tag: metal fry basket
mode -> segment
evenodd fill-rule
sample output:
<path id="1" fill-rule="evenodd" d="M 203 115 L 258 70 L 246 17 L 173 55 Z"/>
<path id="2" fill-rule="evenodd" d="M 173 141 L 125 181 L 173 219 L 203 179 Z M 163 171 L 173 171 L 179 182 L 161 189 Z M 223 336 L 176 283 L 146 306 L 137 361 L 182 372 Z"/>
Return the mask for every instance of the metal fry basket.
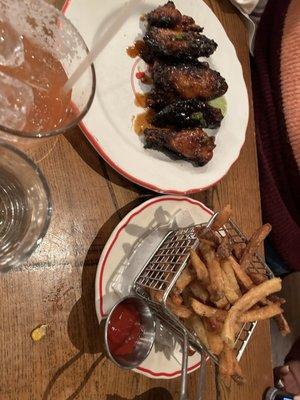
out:
<path id="1" fill-rule="evenodd" d="M 202 355 L 207 356 L 211 359 L 218 365 L 218 358 L 210 352 L 196 336 L 194 332 L 186 327 L 175 314 L 170 311 L 167 306 L 167 299 L 181 273 L 186 266 L 189 260 L 191 248 L 195 249 L 199 243 L 195 228 L 198 227 L 204 227 L 206 232 L 208 230 L 219 213 L 215 213 L 207 223 L 197 225 L 170 231 L 166 235 L 154 251 L 135 279 L 133 286 L 134 292 L 146 301 L 156 316 L 162 323 L 169 330 L 183 341 L 187 338 L 190 346 Z M 256 322 L 244 324 L 237 337 L 235 344 L 236 356 L 239 362 L 255 327 Z M 230 220 L 215 234 L 222 236 L 227 235 L 233 243 L 247 243 L 247 239 L 242 233 L 235 223 Z M 273 277 L 273 273 L 259 255 L 256 252 L 249 267 L 256 272 L 262 273 L 269 278 Z M 162 302 L 154 301 L 150 298 L 149 289 L 164 292 Z M 182 394 L 181 398 L 185 398 Z"/>

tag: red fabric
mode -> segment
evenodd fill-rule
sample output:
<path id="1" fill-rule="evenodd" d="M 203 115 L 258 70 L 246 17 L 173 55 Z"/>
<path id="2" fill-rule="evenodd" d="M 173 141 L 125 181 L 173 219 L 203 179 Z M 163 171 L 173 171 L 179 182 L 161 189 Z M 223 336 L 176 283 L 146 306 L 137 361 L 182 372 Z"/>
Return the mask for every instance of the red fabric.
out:
<path id="1" fill-rule="evenodd" d="M 280 80 L 280 65 L 281 43 L 285 17 L 291 0 L 269 0 L 259 25 L 255 42 L 253 66 L 253 82 L 254 102 L 260 181 L 263 220 L 272 224 L 271 241 L 283 261 L 293 270 L 300 270 L 300 174 L 289 142 L 283 109 Z"/>
<path id="2" fill-rule="evenodd" d="M 292 0 L 289 6 L 285 20 L 284 25 L 281 47 L 281 56 L 280 60 L 281 66 L 281 87 L 284 113 L 289 139 L 298 168 L 300 170 L 300 82 L 300 28 L 300 4 L 299 0 Z"/>

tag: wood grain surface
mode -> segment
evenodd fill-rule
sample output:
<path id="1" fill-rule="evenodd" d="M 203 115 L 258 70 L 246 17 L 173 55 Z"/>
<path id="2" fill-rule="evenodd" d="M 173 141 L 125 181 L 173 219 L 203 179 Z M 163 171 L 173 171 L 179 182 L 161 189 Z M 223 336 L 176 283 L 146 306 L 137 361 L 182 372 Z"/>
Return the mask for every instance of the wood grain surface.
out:
<path id="1" fill-rule="evenodd" d="M 109 167 L 94 150 L 78 128 L 61 137 L 52 139 L 30 155 L 38 162 L 50 185 L 54 209 L 50 228 L 42 244 L 23 266 L 0 276 L 0 355 L 1 363 L 0 386 L 0 400 L 120 400 L 124 399 L 147 400 L 165 400 L 178 399 L 180 380 L 151 380 L 140 375 L 118 369 L 103 355 L 102 340 L 102 331 L 97 322 L 94 303 L 94 283 L 98 259 L 105 244 L 115 226 L 131 209 L 155 194 L 129 182 Z M 243 20 L 227 0 L 205 0 L 220 20 L 236 49 L 238 57 L 242 65 L 250 99 L 250 117 L 245 144 L 238 160 L 224 179 L 214 188 L 192 196 L 216 210 L 228 203 L 232 205 L 235 220 L 246 234 L 250 234 L 261 222 L 259 193 L 249 61 L 246 30 Z M 259 323 L 241 362 L 247 378 L 247 384 L 239 388 L 234 382 L 228 388 L 220 381 L 213 365 L 209 363 L 206 376 L 205 400 L 221 399 L 244 400 L 260 400 L 265 389 L 273 383 L 272 376 L 269 328 L 268 323 Z M 47 336 L 39 342 L 32 342 L 30 333 L 38 324 L 48 324 Z M 190 399 L 196 399 L 197 373 L 189 375 Z M 58 7 L 63 1 L 53 1 Z"/>

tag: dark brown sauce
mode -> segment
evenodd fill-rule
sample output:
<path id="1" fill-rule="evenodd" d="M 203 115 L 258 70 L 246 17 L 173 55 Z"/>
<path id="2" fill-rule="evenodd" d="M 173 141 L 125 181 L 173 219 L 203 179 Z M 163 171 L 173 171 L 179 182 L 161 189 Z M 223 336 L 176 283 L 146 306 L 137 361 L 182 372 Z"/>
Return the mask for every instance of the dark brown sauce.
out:
<path id="1" fill-rule="evenodd" d="M 151 120 L 154 114 L 153 110 L 150 110 L 150 109 L 145 112 L 137 115 L 134 119 L 133 123 L 133 127 L 136 134 L 141 135 L 146 128 L 150 128 L 152 127 L 151 122 Z"/>
<path id="2" fill-rule="evenodd" d="M 135 42 L 134 45 L 130 46 L 126 49 L 127 54 L 132 58 L 134 58 L 140 55 L 145 45 L 143 41 L 139 40 Z"/>
<path id="3" fill-rule="evenodd" d="M 135 102 L 134 102 L 136 106 L 144 108 L 147 108 L 147 94 L 137 93 L 135 95 Z"/>

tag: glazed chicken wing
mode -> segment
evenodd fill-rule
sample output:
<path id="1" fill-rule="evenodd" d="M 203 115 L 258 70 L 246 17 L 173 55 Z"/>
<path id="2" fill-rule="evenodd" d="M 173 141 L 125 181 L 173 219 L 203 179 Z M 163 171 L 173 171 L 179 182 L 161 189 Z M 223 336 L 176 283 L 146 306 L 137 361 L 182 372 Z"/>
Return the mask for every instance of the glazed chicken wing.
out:
<path id="1" fill-rule="evenodd" d="M 179 10 L 176 9 L 175 5 L 172 1 L 168 1 L 165 5 L 158 7 L 146 15 L 146 18 L 149 26 L 152 26 L 166 28 L 170 28 L 178 30 L 190 30 L 201 31 L 204 29 L 197 25 L 196 26 L 194 19 L 191 17 L 186 16 L 181 14 Z"/>
<path id="2" fill-rule="evenodd" d="M 157 126 L 169 126 L 167 125 L 182 127 L 197 127 L 213 129 L 219 127 L 223 118 L 221 110 L 210 105 L 198 99 L 191 99 L 187 100 L 179 100 L 167 106 L 153 116 L 152 123 Z"/>
<path id="3" fill-rule="evenodd" d="M 146 105 L 150 108 L 154 110 L 159 111 L 166 107 L 167 106 L 177 101 L 178 101 L 178 96 L 177 96 L 172 92 L 166 92 L 155 87 L 152 91 L 147 94 Z"/>
<path id="4" fill-rule="evenodd" d="M 145 129 L 144 134 L 146 144 L 145 145 L 146 148 L 153 148 L 159 150 L 167 149 L 177 154 L 181 158 L 191 161 L 200 166 L 204 165 L 209 161 L 210 161 L 213 155 L 214 143 L 214 138 L 208 136 L 203 130 L 199 128 L 179 130 L 179 131 L 168 129 L 158 129 L 148 128 L 150 129 Z"/>
<path id="5" fill-rule="evenodd" d="M 180 23 L 176 28 L 181 30 L 184 31 L 193 31 L 202 32 L 203 30 L 203 28 L 196 24 L 193 18 L 185 15 L 183 15 Z"/>
<path id="6" fill-rule="evenodd" d="M 156 87 L 158 87 L 161 92 L 177 95 L 179 98 L 184 99 L 199 98 L 203 100 L 213 99 L 222 96 L 227 91 L 228 87 L 226 81 L 218 72 L 211 69 L 205 65 L 197 61 L 189 63 L 182 63 L 171 65 L 155 61 L 152 72 L 153 81 Z"/>
<path id="7" fill-rule="evenodd" d="M 176 9 L 175 5 L 172 1 L 168 1 L 165 5 L 158 7 L 146 15 L 147 23 L 148 21 L 149 26 L 163 27 L 172 28 L 176 27 L 180 23 L 182 19 L 182 15 L 179 10 Z"/>
<path id="8" fill-rule="evenodd" d="M 165 28 L 151 27 L 144 36 L 144 41 L 155 54 L 159 56 L 167 57 L 179 60 L 188 60 L 197 58 L 201 56 L 208 57 L 216 50 L 217 44 L 212 40 L 207 38 L 207 37 L 196 31 L 191 30 L 185 31 L 178 31 Z"/>

